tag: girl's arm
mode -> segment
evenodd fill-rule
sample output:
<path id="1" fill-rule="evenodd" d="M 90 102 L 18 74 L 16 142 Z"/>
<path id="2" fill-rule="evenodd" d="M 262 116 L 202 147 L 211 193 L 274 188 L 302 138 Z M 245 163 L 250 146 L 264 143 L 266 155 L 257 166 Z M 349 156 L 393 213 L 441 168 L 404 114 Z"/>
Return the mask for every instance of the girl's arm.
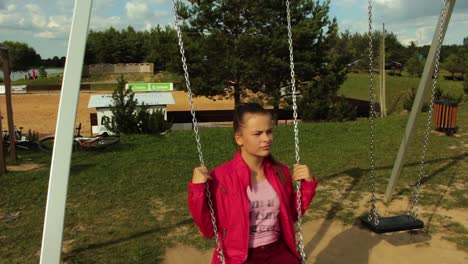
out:
<path id="1" fill-rule="evenodd" d="M 318 184 L 318 181 L 313 176 L 309 175 L 308 169 L 307 167 L 307 172 L 303 179 L 299 179 L 301 180 L 301 214 L 304 215 L 310 204 L 310 203 L 315 195 L 315 191 Z M 288 182 L 288 187 L 293 194 L 290 196 L 292 197 L 291 202 L 291 211 L 293 218 L 293 222 L 297 221 L 298 217 L 297 210 L 297 193 L 295 189 L 294 189 L 292 185 L 294 181 L 291 176 L 289 169 L 286 167 L 284 170 L 286 177 L 291 182 Z"/>
<path id="2" fill-rule="evenodd" d="M 203 236 L 210 238 L 214 235 L 213 226 L 209 209 L 208 200 L 206 196 L 206 185 L 209 184 L 213 208 L 215 209 L 215 213 L 218 213 L 216 209 L 216 199 L 217 195 L 215 193 L 217 183 L 214 170 L 208 175 L 208 170 L 205 166 L 201 166 L 194 169 L 192 180 L 189 184 L 188 201 L 189 209 L 195 222 Z"/>

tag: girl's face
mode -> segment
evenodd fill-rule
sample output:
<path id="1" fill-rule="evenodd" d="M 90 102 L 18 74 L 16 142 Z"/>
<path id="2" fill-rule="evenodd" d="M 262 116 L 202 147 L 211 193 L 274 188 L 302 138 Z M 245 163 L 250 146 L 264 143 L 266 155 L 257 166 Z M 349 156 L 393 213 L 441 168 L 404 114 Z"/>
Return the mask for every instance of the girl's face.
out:
<path id="1" fill-rule="evenodd" d="M 256 114 L 246 113 L 243 118 L 243 124 L 240 128 L 238 132 L 235 133 L 235 137 L 236 143 L 240 146 L 242 150 L 251 155 L 259 157 L 268 157 L 271 153 L 271 147 L 273 140 L 273 127 L 272 123 L 271 116 L 267 114 Z"/>

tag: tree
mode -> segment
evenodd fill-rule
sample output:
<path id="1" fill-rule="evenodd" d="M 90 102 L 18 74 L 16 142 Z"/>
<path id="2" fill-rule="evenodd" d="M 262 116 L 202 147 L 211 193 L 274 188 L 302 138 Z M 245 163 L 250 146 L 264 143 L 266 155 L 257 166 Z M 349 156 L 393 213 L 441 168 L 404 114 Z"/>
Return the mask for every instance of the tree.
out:
<path id="1" fill-rule="evenodd" d="M 39 71 L 38 69 L 39 77 L 39 78 L 43 79 L 47 78 L 47 73 L 44 66 L 40 66 Z"/>
<path id="2" fill-rule="evenodd" d="M 132 63 L 143 62 L 147 52 L 144 45 L 145 41 L 145 33 L 135 31 L 133 27 L 129 26 L 128 28 L 120 31 L 117 30 L 112 27 L 104 31 L 100 32 L 91 30 L 88 34 L 85 57 L 85 64 L 104 63 Z"/>
<path id="3" fill-rule="evenodd" d="M 164 113 L 162 110 L 151 110 L 148 105 L 142 104 L 139 105 L 137 100 L 133 91 L 129 89 L 125 89 L 126 82 L 122 75 L 118 79 L 118 84 L 112 95 L 113 104 L 109 106 L 113 116 L 110 118 L 104 115 L 103 123 L 106 128 L 112 132 L 118 134 L 122 133 L 129 134 L 135 134 L 139 133 L 148 134 L 160 134 L 168 130 L 172 127 L 171 123 L 166 121 Z"/>
<path id="4" fill-rule="evenodd" d="M 134 97 L 134 92 L 129 89 L 125 89 L 126 83 L 125 79 L 121 75 L 117 80 L 118 82 L 117 86 L 112 95 L 113 105 L 109 106 L 112 113 L 112 118 L 107 117 L 102 121 L 107 129 L 117 134 L 122 133 L 130 134 L 133 133 L 138 133 L 138 120 L 136 114 L 138 101 Z"/>
<path id="5" fill-rule="evenodd" d="M 227 90 L 231 90 L 236 104 L 240 103 L 242 91 L 248 89 L 254 92 L 260 91 L 269 95 L 275 108 L 278 108 L 280 100 L 280 88 L 288 86 L 290 81 L 289 62 L 289 53 L 285 10 L 284 1 L 275 0 L 269 1 L 245 1 L 223 0 L 205 1 L 191 1 L 191 8 L 179 7 L 179 14 L 187 19 L 184 29 L 188 40 L 187 55 L 194 92 L 198 94 L 209 95 L 225 94 Z M 307 0 L 291 2 L 291 12 L 296 74 L 298 83 L 314 79 L 315 77 L 330 73 L 339 60 L 338 56 L 332 57 L 330 52 L 335 43 L 337 32 L 337 21 L 328 17 L 329 1 L 324 2 Z M 339 78 L 344 80 L 344 76 Z"/>
<path id="6" fill-rule="evenodd" d="M 467 64 L 463 50 L 461 50 L 456 54 L 452 54 L 448 56 L 448 57 L 442 65 L 444 69 L 445 69 L 451 73 L 451 74 L 453 78 L 456 73 L 460 73 L 462 76 L 466 71 L 466 66 Z"/>
<path id="7" fill-rule="evenodd" d="M 421 58 L 421 57 L 418 52 L 415 52 L 406 63 L 405 67 L 406 69 L 410 74 L 411 75 L 420 77 L 422 74 L 424 69 L 425 59 Z"/>
<path id="8" fill-rule="evenodd" d="M 9 51 L 10 61 L 10 69 L 13 73 L 13 71 L 28 71 L 32 67 L 38 66 L 41 62 L 41 58 L 32 47 L 29 46 L 25 43 L 9 41 L 4 41 L 2 44 L 7 47 Z"/>
<path id="9" fill-rule="evenodd" d="M 175 30 L 169 26 L 162 28 L 158 25 L 157 27 L 153 28 L 148 32 L 146 37 L 144 46 L 147 51 L 145 61 L 150 63 L 154 63 L 155 69 L 159 71 L 164 70 L 169 70 L 178 71 L 179 69 L 180 54 L 179 52 L 177 34 Z"/>

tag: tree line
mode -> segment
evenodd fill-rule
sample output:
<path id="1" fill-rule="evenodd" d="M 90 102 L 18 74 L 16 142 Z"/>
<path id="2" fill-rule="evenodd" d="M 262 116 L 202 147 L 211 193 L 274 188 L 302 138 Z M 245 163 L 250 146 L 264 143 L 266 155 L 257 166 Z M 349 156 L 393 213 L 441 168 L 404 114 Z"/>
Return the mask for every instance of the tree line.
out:
<path id="1" fill-rule="evenodd" d="M 41 57 L 34 48 L 25 43 L 14 41 L 5 41 L 0 43 L 0 45 L 6 46 L 8 49 L 10 57 L 10 67 L 11 71 L 20 71 L 25 72 L 33 68 L 45 67 L 48 68 L 52 67 L 57 68 L 63 68 L 65 64 L 65 56 L 60 57 L 54 56 L 53 58 L 43 59 Z M 4 61 L 0 60 L 0 67 L 3 67 L 3 62 Z"/>
<path id="2" fill-rule="evenodd" d="M 253 1 L 213 0 L 198 0 L 178 4 L 177 11 L 181 21 L 185 51 L 193 91 L 198 95 L 213 96 L 233 96 L 236 105 L 240 103 L 246 91 L 265 93 L 270 104 L 276 109 L 283 105 L 290 106 L 291 102 L 284 89 L 291 86 L 289 49 L 286 14 L 283 0 Z M 298 90 L 303 94 L 299 105 L 304 119 L 325 120 L 346 119 L 342 112 L 352 112 L 344 102 L 336 99 L 337 90 L 345 80 L 347 73 L 357 65 L 363 69 L 367 69 L 369 38 L 367 33 L 352 33 L 348 31 L 339 34 L 337 19 L 329 16 L 330 1 L 302 0 L 291 2 L 291 25 L 294 47 L 294 67 Z M 90 31 L 86 42 L 85 64 L 108 63 L 132 63 L 145 62 L 154 63 L 156 71 L 171 71 L 183 75 L 179 50 L 177 33 L 174 28 L 157 26 L 149 30 L 139 31 L 130 26 L 125 29 L 119 30 L 112 28 L 101 31 Z M 393 32 L 386 32 L 386 60 L 400 63 L 407 66 L 409 73 L 418 75 L 430 46 L 418 47 L 413 43 L 405 47 Z M 465 71 L 467 47 L 452 45 L 444 47 L 441 59 L 443 63 L 450 62 L 452 53 L 459 59 L 452 68 Z M 376 31 L 373 37 L 376 57 L 374 62 L 379 63 L 378 53 L 382 32 Z M 463 65 L 459 66 L 460 57 Z"/>

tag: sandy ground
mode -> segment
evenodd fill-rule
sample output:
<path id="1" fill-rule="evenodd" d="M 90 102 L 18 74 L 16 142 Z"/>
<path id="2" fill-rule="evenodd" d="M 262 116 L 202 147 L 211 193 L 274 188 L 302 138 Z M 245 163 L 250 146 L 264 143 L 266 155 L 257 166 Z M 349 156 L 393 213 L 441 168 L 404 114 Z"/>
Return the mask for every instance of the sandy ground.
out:
<path id="1" fill-rule="evenodd" d="M 372 263 L 384 264 L 389 263 L 432 263 L 437 264 L 450 263 L 468 263 L 468 254 L 457 249 L 455 244 L 442 238 L 441 232 L 431 235 L 423 233 L 412 234 L 403 232 L 386 235 L 376 235 L 366 230 L 338 222 L 318 220 L 306 223 L 303 227 L 304 241 L 309 263 L 349 263 L 353 264 Z M 29 129 L 37 131 L 42 135 L 52 134 L 55 130 L 60 94 L 56 92 L 12 95 L 15 126 L 22 127 L 25 132 Z M 171 249 L 166 252 L 164 263 L 173 264 L 181 263 L 188 264 L 210 263 L 211 251 L 202 252 L 190 247 L 181 245 Z M 82 123 L 82 134 L 87 135 L 91 134 L 89 115 L 96 110 L 87 108 L 90 95 L 107 93 L 106 92 L 81 92 L 76 117 L 76 124 Z M 468 210 L 444 210 L 436 208 L 422 208 L 421 212 L 446 216 L 468 227 Z M 195 98 L 196 110 L 233 109 L 233 100 L 219 100 L 215 101 L 205 98 Z M 189 110 L 188 96 L 183 92 L 173 92 L 176 105 L 168 105 L 168 111 Z M 378 205 L 381 209 L 379 213 L 386 215 L 391 215 L 396 211 L 401 211 L 406 207 L 407 201 L 394 202 L 389 208 Z M 6 117 L 5 97 L 3 94 L 0 98 L 0 108 L 2 115 Z M 365 197 L 358 211 L 362 212 L 366 211 L 366 202 L 369 198 Z M 6 118 L 2 119 L 2 129 L 6 129 Z M 432 219 L 422 219 L 427 223 Z M 36 169 L 32 167 L 18 169 Z"/>
<path id="2" fill-rule="evenodd" d="M 443 264 L 468 263 L 468 254 L 457 250 L 455 245 L 443 239 L 438 235 L 432 236 L 422 233 L 411 234 L 407 232 L 402 232 L 383 235 L 377 235 L 367 230 L 337 222 L 319 220 L 306 223 L 303 227 L 303 232 L 306 256 L 308 256 L 308 263 L 325 264 L 343 263 L 354 264 L 363 264 L 367 263 L 374 264 L 414 264 L 418 263 L 431 264 Z M 212 250 L 202 252 L 187 246 L 179 246 L 166 251 L 164 264 L 189 264 L 210 263 Z"/>
<path id="3" fill-rule="evenodd" d="M 38 132 L 41 136 L 55 133 L 60 94 L 59 92 L 18 94 L 12 95 L 12 101 L 14 122 L 17 127 L 23 127 L 23 131 L 26 132 L 30 129 Z M 93 94 L 109 94 L 112 92 L 99 91 L 101 92 L 81 92 L 79 99 L 76 118 L 76 125 L 82 123 L 82 135 L 86 136 L 91 134 L 90 123 L 90 114 L 97 111 L 93 108 L 88 108 L 89 97 Z M 218 100 L 214 101 L 204 97 L 196 97 L 194 103 L 197 110 L 233 109 L 233 100 Z M 171 111 L 190 110 L 187 94 L 180 91 L 172 92 L 176 105 L 168 105 L 167 110 Z M 2 130 L 7 130 L 6 108 L 5 95 L 0 95 L 0 110 L 3 117 L 2 124 Z"/>
<path id="4" fill-rule="evenodd" d="M 325 264 L 343 263 L 352 264 L 362 264 L 366 263 L 373 264 L 413 264 L 417 263 L 432 264 L 456 264 L 468 263 L 468 253 L 457 249 L 455 244 L 444 239 L 441 233 L 430 234 L 420 231 L 387 233 L 379 235 L 357 226 L 348 225 L 337 221 L 330 221 L 321 219 L 308 222 L 303 225 L 303 233 L 305 252 L 307 256 L 308 263 Z M 212 250 L 200 251 L 186 245 L 180 245 L 166 251 L 163 264 L 187 264 L 210 263 Z M 445 216 L 468 227 L 468 209 L 448 210 L 433 207 L 429 208 L 420 207 L 422 219 L 426 226 L 435 225 L 434 216 Z M 379 202 L 377 206 L 379 214 L 386 216 L 395 215 L 405 210 L 408 204 L 408 199 L 392 201 L 388 207 Z M 361 214 L 368 210 L 368 203 L 370 195 L 364 195 L 355 214 Z"/>
<path id="5" fill-rule="evenodd" d="M 455 244 L 444 239 L 442 233 L 430 234 L 420 231 L 387 233 L 379 235 L 357 226 L 348 225 L 338 221 L 321 220 L 309 221 L 303 225 L 303 235 L 306 254 L 308 258 L 308 263 L 325 264 L 339 264 L 343 263 L 352 264 L 423 264 L 457 264 L 468 263 L 468 253 L 457 249 Z M 213 250 L 200 251 L 186 245 L 180 245 L 166 251 L 163 264 L 187 264 L 210 263 Z M 437 208 L 426 208 L 420 207 L 423 222 L 427 225 L 433 225 L 432 218 L 436 215 L 442 215 L 462 224 L 466 227 L 468 223 L 468 209 L 448 210 Z M 407 208 L 408 200 L 394 200 L 389 206 L 385 206 L 381 203 L 377 204 L 379 214 L 388 216 L 397 214 Z M 370 195 L 364 195 L 357 210 L 358 214 L 366 212 Z"/>

